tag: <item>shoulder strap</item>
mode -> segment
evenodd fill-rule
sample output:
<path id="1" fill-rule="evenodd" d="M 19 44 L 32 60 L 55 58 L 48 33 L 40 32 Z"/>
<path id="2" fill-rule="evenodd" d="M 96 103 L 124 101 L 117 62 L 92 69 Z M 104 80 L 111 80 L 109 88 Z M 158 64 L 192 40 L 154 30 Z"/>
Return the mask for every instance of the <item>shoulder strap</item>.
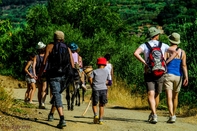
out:
<path id="1" fill-rule="evenodd" d="M 145 43 L 149 50 L 152 50 L 152 48 L 148 42 L 145 42 Z"/>
<path id="2" fill-rule="evenodd" d="M 162 42 L 160 40 L 159 43 L 158 47 L 161 48 L 162 44 Z"/>

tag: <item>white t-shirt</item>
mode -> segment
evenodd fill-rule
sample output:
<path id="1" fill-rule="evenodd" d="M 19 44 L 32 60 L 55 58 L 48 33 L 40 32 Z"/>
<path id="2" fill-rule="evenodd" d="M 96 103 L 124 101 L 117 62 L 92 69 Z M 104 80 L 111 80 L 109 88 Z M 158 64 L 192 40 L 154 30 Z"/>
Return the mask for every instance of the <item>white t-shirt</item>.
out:
<path id="1" fill-rule="evenodd" d="M 145 61 L 147 61 L 149 54 L 149 50 L 145 43 L 144 43 L 139 46 L 143 51 L 145 59 Z M 157 47 L 159 45 L 159 41 L 155 40 L 151 40 L 147 43 L 149 43 L 151 47 Z M 168 49 L 169 47 L 170 46 L 164 43 L 162 43 L 161 50 L 164 56 L 164 54 Z"/>
<path id="2" fill-rule="evenodd" d="M 107 65 L 106 63 L 105 69 L 107 69 L 110 75 L 109 81 L 110 80 L 112 80 L 111 72 L 112 68 L 112 66 L 109 62 Z"/>

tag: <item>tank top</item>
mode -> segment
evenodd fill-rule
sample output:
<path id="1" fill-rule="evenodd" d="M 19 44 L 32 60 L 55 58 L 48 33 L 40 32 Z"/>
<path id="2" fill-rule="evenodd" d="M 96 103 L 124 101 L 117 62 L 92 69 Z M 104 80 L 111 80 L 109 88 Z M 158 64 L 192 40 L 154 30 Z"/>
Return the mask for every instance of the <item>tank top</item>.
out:
<path id="1" fill-rule="evenodd" d="M 175 58 L 171 61 L 168 63 L 167 68 L 167 72 L 168 74 L 172 74 L 178 76 L 182 76 L 183 74 L 181 66 L 182 66 L 182 58 L 181 60 L 182 56 L 182 51 L 180 57 L 181 58 Z"/>

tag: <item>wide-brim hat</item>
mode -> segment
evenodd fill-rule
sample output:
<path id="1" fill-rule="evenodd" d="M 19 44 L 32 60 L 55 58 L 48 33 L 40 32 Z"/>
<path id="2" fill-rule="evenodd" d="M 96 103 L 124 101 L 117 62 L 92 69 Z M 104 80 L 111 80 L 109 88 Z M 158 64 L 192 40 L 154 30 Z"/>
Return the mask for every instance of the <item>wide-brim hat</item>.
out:
<path id="1" fill-rule="evenodd" d="M 78 45 L 74 43 L 71 43 L 70 46 L 69 46 L 72 51 L 78 50 Z"/>
<path id="2" fill-rule="evenodd" d="M 104 57 L 101 57 L 97 59 L 97 65 L 106 65 L 107 61 Z"/>
<path id="3" fill-rule="evenodd" d="M 162 32 L 158 29 L 154 27 L 150 27 L 148 30 L 148 34 L 150 38 L 151 38 L 161 33 Z"/>
<path id="4" fill-rule="evenodd" d="M 64 40 L 64 33 L 61 31 L 55 31 L 54 36 L 55 39 L 58 40 Z"/>
<path id="5" fill-rule="evenodd" d="M 36 49 L 42 49 L 46 47 L 46 45 L 42 42 L 38 42 L 37 47 L 36 45 Z"/>
<path id="6" fill-rule="evenodd" d="M 175 33 L 173 33 L 169 36 L 168 37 L 170 42 L 174 44 L 179 44 L 180 42 L 180 35 L 179 34 L 174 32 Z"/>

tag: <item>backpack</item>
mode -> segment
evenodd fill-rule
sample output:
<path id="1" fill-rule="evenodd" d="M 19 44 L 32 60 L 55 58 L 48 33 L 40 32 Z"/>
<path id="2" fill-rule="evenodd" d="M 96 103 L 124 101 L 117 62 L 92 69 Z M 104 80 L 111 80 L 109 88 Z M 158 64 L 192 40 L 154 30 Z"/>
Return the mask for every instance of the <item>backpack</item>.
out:
<path id="1" fill-rule="evenodd" d="M 150 72 L 151 73 L 156 77 L 161 77 L 166 71 L 166 64 L 165 60 L 163 56 L 163 54 L 161 50 L 162 43 L 160 41 L 158 47 L 151 47 L 149 43 L 147 42 L 145 43 L 149 50 L 150 50 L 149 53 L 148 60 L 147 62 L 150 69 L 149 68 Z"/>
<path id="2" fill-rule="evenodd" d="M 60 42 L 56 42 L 55 44 L 54 42 L 54 46 L 52 50 L 52 51 L 49 56 L 48 67 L 48 69 L 47 69 L 50 73 L 52 75 L 58 75 L 56 76 L 66 75 L 70 76 L 73 75 L 72 69 L 70 61 L 70 56 L 68 48 L 65 43 Z"/>

